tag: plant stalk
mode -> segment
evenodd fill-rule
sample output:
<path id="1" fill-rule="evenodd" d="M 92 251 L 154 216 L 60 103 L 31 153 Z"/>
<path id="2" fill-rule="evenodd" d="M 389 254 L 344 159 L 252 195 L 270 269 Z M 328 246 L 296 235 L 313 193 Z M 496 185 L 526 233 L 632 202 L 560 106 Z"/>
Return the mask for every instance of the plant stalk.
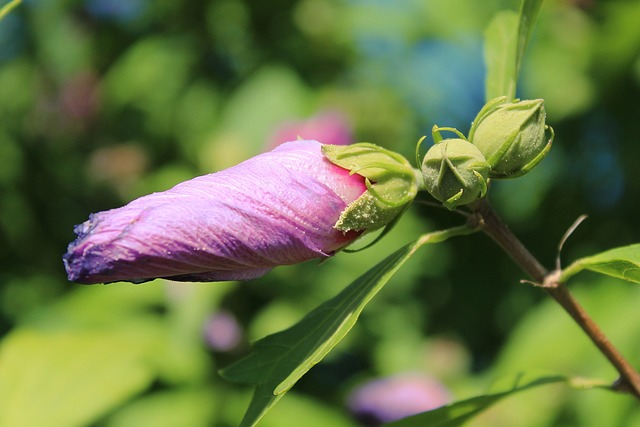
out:
<path id="1" fill-rule="evenodd" d="M 629 363 L 612 344 L 603 332 L 572 295 L 566 285 L 556 280 L 557 272 L 549 272 L 528 250 L 511 231 L 486 199 L 482 199 L 473 206 L 476 216 L 475 220 L 482 231 L 493 239 L 538 286 L 542 287 L 573 319 L 589 337 L 600 351 L 618 371 L 620 378 L 613 386 L 614 390 L 629 392 L 640 401 L 640 375 Z"/>

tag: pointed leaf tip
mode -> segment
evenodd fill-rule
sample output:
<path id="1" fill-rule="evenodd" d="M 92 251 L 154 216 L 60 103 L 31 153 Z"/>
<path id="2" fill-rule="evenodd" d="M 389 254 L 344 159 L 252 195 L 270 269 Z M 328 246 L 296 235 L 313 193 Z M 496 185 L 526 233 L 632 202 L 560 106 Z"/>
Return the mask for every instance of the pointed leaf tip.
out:
<path id="1" fill-rule="evenodd" d="M 628 246 L 620 247 L 608 250 L 595 255 L 579 259 L 562 271 L 560 281 L 565 282 L 580 271 L 587 270 L 636 283 L 640 283 L 640 244 L 634 244 Z"/>

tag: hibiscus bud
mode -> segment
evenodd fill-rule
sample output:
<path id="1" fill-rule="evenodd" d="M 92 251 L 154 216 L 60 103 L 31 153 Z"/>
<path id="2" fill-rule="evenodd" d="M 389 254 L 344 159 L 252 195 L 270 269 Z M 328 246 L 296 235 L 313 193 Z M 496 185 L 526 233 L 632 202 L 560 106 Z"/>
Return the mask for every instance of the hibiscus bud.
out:
<path id="1" fill-rule="evenodd" d="M 490 166 L 480 151 L 471 143 L 463 139 L 447 139 L 439 141 L 429 149 L 424 158 L 421 167 L 426 189 L 433 197 L 442 202 L 449 209 L 454 210 L 457 206 L 468 204 L 484 196 L 487 190 L 488 177 Z"/>
<path id="2" fill-rule="evenodd" d="M 483 154 L 492 168 L 490 178 L 509 178 L 521 176 L 529 171 L 541 161 L 550 149 L 553 138 L 553 130 L 545 124 L 546 115 L 542 99 L 511 102 L 506 102 L 506 97 L 499 97 L 486 104 L 473 122 L 469 135 L 469 139 Z"/>
<path id="3" fill-rule="evenodd" d="M 365 178 L 367 192 L 343 211 L 335 225 L 337 229 L 344 231 L 357 230 L 373 230 L 390 224 L 406 209 L 416 196 L 418 187 L 417 177 L 409 162 L 400 155 L 373 144 L 367 143 L 359 143 L 347 146 L 323 145 L 323 153 L 333 163 Z"/>
<path id="4" fill-rule="evenodd" d="M 159 277 L 183 281 L 245 280 L 260 277 L 275 266 L 297 263 L 315 258 L 328 257 L 352 242 L 364 231 L 365 227 L 346 231 L 333 228 L 343 212 L 368 190 L 363 175 L 353 174 L 327 160 L 321 152 L 322 145 L 315 141 L 296 141 L 283 144 L 274 150 L 257 156 L 231 168 L 184 182 L 166 191 L 141 197 L 123 207 L 90 215 L 89 220 L 75 228 L 77 239 L 69 245 L 64 261 L 69 280 L 87 284 L 120 281 L 142 282 Z"/>

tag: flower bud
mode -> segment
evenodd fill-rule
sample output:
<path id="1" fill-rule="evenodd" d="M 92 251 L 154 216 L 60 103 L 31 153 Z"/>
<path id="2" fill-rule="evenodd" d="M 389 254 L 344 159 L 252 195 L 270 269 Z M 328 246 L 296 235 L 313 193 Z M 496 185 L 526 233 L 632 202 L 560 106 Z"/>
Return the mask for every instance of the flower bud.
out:
<path id="1" fill-rule="evenodd" d="M 329 162 L 321 152 L 322 145 L 315 141 L 295 141 L 283 144 L 274 150 L 257 156 L 228 169 L 186 181 L 168 190 L 139 198 L 122 207 L 90 215 L 89 220 L 74 228 L 78 238 L 69 245 L 64 261 L 69 280 L 85 284 L 121 281 L 141 282 L 158 277 L 181 281 L 249 280 L 262 276 L 273 267 L 297 263 L 312 259 L 329 257 L 354 241 L 365 230 L 341 231 L 334 227 L 344 210 L 367 192 L 366 179 Z"/>
<path id="2" fill-rule="evenodd" d="M 541 161 L 550 149 L 553 138 L 553 130 L 545 124 L 546 115 L 542 99 L 506 102 L 506 97 L 499 97 L 486 104 L 473 122 L 469 135 L 469 140 L 478 148 L 492 168 L 489 177 L 494 178 L 510 178 L 524 175 Z"/>
<path id="3" fill-rule="evenodd" d="M 433 197 L 442 202 L 449 209 L 454 210 L 457 206 L 468 204 L 484 196 L 487 190 L 487 183 L 490 166 L 480 151 L 471 143 L 463 139 L 447 139 L 437 143 L 429 149 L 422 162 L 422 172 L 426 189 Z"/>
<path id="4" fill-rule="evenodd" d="M 365 178 L 367 191 L 344 210 L 335 225 L 336 229 L 346 232 L 353 230 L 374 230 L 392 223 L 408 206 L 413 200 L 417 194 L 418 184 L 416 174 L 408 161 L 400 155 L 373 144 L 367 143 L 360 143 L 347 146 L 323 145 L 323 153 L 330 162 Z"/>

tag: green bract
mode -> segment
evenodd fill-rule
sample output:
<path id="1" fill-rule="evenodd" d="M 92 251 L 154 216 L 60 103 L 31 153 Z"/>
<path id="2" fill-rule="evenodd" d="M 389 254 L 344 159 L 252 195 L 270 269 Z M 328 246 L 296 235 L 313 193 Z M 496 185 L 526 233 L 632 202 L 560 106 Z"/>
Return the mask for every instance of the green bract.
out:
<path id="1" fill-rule="evenodd" d="M 429 149 L 422 162 L 422 171 L 426 189 L 433 197 L 442 202 L 449 209 L 454 209 L 458 206 L 468 204 L 484 196 L 487 190 L 488 177 L 490 166 L 480 151 L 469 142 L 463 139 L 448 139 L 438 142 Z"/>
<path id="2" fill-rule="evenodd" d="M 553 138 L 553 130 L 545 124 L 546 115 L 542 99 L 506 102 L 507 97 L 499 97 L 488 102 L 478 114 L 472 125 L 469 135 L 469 141 L 475 145 L 485 157 L 492 168 L 489 177 L 494 178 L 509 178 L 521 176 L 530 170 L 541 161 L 550 149 Z"/>
<path id="3" fill-rule="evenodd" d="M 409 162 L 400 155 L 370 143 L 358 143 L 348 146 L 324 145 L 322 149 L 326 158 L 333 163 L 347 170 L 352 174 L 356 173 L 364 177 L 367 187 L 367 191 L 344 210 L 336 223 L 335 228 L 342 231 L 359 230 L 374 230 L 390 224 L 406 209 L 416 196 L 418 187 L 417 177 Z"/>

